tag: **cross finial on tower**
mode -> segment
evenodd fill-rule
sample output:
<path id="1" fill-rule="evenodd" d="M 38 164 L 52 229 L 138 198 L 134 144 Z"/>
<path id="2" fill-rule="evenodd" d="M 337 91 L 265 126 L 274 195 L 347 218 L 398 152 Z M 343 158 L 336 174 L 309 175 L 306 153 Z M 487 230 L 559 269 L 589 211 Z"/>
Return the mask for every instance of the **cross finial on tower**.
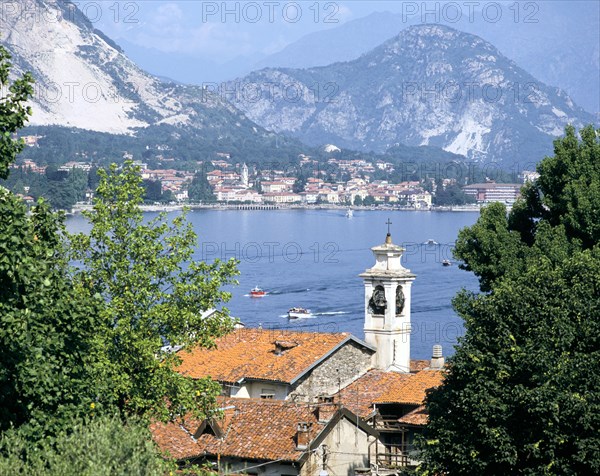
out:
<path id="1" fill-rule="evenodd" d="M 390 226 L 392 223 L 389 217 L 386 223 L 388 227 L 388 231 L 386 237 L 386 244 L 391 244 L 392 242 L 391 237 Z"/>

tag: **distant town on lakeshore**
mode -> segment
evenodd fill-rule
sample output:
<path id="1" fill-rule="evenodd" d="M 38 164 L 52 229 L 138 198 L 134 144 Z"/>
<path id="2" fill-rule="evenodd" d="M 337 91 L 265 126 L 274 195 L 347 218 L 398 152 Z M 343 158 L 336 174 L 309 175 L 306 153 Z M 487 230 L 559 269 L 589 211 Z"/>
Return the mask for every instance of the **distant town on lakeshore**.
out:
<path id="1" fill-rule="evenodd" d="M 338 158 L 340 149 L 333 145 L 326 145 L 322 150 L 331 157 L 323 161 L 316 160 L 311 157 L 300 153 L 295 163 L 238 163 L 227 152 L 216 152 L 213 159 L 186 163 L 186 167 L 168 155 L 168 146 L 163 147 L 163 153 L 156 157 L 157 168 L 125 151 L 121 160 L 130 160 L 138 167 L 145 186 L 145 202 L 149 207 L 162 205 L 233 206 L 268 209 L 289 206 L 377 207 L 384 206 L 413 210 L 452 209 L 477 209 L 485 203 L 498 202 L 511 206 L 519 196 L 523 184 L 536 178 L 538 173 L 525 170 L 513 174 L 492 169 L 495 177 L 488 177 L 489 169 L 478 170 L 476 164 L 403 162 L 393 163 L 384 160 L 350 159 Z M 6 186 L 32 204 L 40 197 L 47 198 L 55 208 L 71 211 L 92 203 L 97 182 L 97 164 L 85 157 L 78 157 L 61 165 L 40 163 L 30 159 L 24 159 L 12 166 L 13 172 Z M 38 147 L 41 136 L 33 135 L 21 137 L 28 147 Z"/>

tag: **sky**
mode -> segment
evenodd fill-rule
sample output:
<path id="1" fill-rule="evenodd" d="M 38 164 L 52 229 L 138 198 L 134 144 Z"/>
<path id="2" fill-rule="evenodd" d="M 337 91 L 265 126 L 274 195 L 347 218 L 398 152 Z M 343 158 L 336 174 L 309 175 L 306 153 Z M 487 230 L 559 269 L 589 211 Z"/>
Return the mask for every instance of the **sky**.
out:
<path id="1" fill-rule="evenodd" d="M 271 56 L 311 33 L 335 28 L 377 12 L 389 12 L 393 14 L 398 31 L 415 23 L 445 23 L 451 26 L 456 25 L 491 42 L 521 66 L 529 67 L 543 79 L 570 91 L 585 91 L 590 83 L 582 84 L 578 76 L 593 76 L 592 89 L 596 84 L 596 71 L 600 70 L 599 60 L 600 30 L 600 0 L 530 0 L 492 1 L 482 0 L 436 1 L 306 1 L 268 0 L 246 1 L 154 0 L 90 1 L 74 1 L 96 26 L 119 43 L 130 57 L 149 72 L 182 82 L 200 84 L 206 81 L 222 81 L 236 78 L 261 67 L 268 66 Z M 547 53 L 550 61 L 572 54 L 579 55 L 575 62 L 590 62 L 587 68 L 574 68 L 569 64 L 548 64 L 549 75 L 543 74 L 547 64 L 535 65 L 536 58 Z M 378 31 L 364 33 L 365 38 L 355 39 L 352 48 L 362 40 L 371 44 Z M 600 110 L 595 94 L 587 110 Z M 334 51 L 330 56 L 336 60 Z"/>
<path id="2" fill-rule="evenodd" d="M 543 20 L 549 6 L 562 5 L 566 17 L 577 9 L 597 9 L 598 0 L 580 1 L 503 1 L 497 2 L 468 0 L 451 2 L 394 1 L 226 1 L 171 0 L 167 1 L 149 0 L 111 2 L 80 2 L 80 7 L 93 20 L 97 18 L 99 27 L 113 38 L 167 53 L 179 53 L 208 58 L 224 63 L 241 55 L 259 56 L 272 54 L 309 33 L 338 26 L 346 22 L 366 16 L 374 12 L 386 11 L 403 14 L 407 25 L 414 20 L 431 23 L 460 16 L 474 22 L 498 19 L 497 24 L 538 22 Z M 102 4 L 102 11 L 98 12 L 97 4 Z"/>

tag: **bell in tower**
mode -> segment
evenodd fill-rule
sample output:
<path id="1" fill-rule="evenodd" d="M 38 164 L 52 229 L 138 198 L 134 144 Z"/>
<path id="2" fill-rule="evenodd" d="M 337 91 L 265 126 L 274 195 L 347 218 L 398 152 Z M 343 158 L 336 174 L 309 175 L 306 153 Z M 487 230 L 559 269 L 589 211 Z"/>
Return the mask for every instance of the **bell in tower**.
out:
<path id="1" fill-rule="evenodd" d="M 416 276 L 401 265 L 401 256 L 405 250 L 400 246 L 393 244 L 389 228 L 390 223 L 388 219 L 388 232 L 384 244 L 371 248 L 375 258 L 375 265 L 367 270 L 359 276 L 364 279 L 365 293 L 365 322 L 364 329 L 366 342 L 375 347 L 377 351 L 373 357 L 373 367 L 387 371 L 410 372 L 411 294 L 411 286 Z"/>

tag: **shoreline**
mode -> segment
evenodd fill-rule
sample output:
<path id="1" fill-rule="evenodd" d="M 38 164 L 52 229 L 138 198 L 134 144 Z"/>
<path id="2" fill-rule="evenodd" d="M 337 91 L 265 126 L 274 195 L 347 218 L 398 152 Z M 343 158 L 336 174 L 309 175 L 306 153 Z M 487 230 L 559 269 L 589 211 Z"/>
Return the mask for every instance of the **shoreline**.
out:
<path id="1" fill-rule="evenodd" d="M 166 205 L 141 205 L 140 208 L 143 212 L 169 212 L 180 211 L 184 209 L 195 210 L 241 210 L 264 211 L 295 210 L 333 210 L 346 211 L 351 208 L 354 211 L 402 211 L 425 212 L 480 212 L 481 206 L 477 205 L 473 206 L 444 206 L 418 209 L 411 207 L 402 207 L 386 205 L 372 206 L 349 206 L 330 204 L 311 205 L 289 204 L 282 204 L 277 205 L 265 204 L 168 204 Z M 71 209 L 71 214 L 76 214 L 86 210 L 92 210 L 92 204 L 78 204 Z M 510 211 L 510 205 L 506 207 Z"/>

